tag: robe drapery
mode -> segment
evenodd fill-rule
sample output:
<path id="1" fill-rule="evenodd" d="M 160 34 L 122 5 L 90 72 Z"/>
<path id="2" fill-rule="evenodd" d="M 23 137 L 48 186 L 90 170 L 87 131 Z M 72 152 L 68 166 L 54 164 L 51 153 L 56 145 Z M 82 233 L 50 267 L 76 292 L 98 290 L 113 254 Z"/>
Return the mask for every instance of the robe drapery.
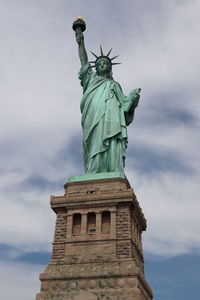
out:
<path id="1" fill-rule="evenodd" d="M 126 126 L 132 122 L 134 114 L 134 107 L 123 93 L 119 84 L 112 79 L 105 78 L 92 71 L 89 62 L 81 68 L 78 76 L 81 81 L 81 84 L 83 88 L 83 95 L 80 106 L 82 115 L 83 141 L 85 173 L 116 172 L 123 172 L 125 156 L 126 156 L 126 147 L 128 139 Z M 126 107 L 130 107 L 127 111 Z"/>

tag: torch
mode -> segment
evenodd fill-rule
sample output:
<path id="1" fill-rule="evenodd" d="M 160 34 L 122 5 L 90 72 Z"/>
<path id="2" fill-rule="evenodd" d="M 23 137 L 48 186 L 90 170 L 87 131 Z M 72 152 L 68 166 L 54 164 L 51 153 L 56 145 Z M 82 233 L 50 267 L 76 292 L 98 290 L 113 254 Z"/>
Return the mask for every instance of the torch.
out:
<path id="1" fill-rule="evenodd" d="M 72 27 L 75 32 L 78 30 L 82 30 L 80 31 L 84 32 L 86 28 L 86 24 L 83 18 L 81 17 L 77 17 L 77 19 L 73 22 Z"/>

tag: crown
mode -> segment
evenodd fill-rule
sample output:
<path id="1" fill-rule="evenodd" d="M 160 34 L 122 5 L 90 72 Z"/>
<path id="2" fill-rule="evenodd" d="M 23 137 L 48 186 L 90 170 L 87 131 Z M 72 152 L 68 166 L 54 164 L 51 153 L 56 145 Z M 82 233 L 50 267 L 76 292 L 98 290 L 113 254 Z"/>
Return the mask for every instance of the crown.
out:
<path id="1" fill-rule="evenodd" d="M 90 51 L 96 58 L 96 60 L 94 61 L 90 61 L 91 64 L 94 64 L 90 66 L 92 67 L 96 67 L 97 63 L 100 59 L 104 59 L 108 60 L 111 65 L 115 65 L 120 64 L 122 63 L 113 63 L 112 61 L 120 55 L 115 56 L 111 58 L 109 56 L 112 50 L 112 47 L 107 54 L 108 55 L 104 55 L 101 45 L 100 47 L 100 53 L 101 55 L 99 56 L 94 53 L 91 51 Z"/>

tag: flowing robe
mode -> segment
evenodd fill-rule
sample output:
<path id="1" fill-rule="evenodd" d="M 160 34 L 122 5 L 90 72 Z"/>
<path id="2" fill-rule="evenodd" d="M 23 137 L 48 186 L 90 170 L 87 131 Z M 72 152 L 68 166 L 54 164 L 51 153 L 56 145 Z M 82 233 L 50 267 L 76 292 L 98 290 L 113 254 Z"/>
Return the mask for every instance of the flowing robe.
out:
<path id="1" fill-rule="evenodd" d="M 134 114 L 134 106 L 127 97 L 125 97 L 119 84 L 112 79 L 105 78 L 92 71 L 89 63 L 82 67 L 79 73 L 79 78 L 83 87 L 83 97 L 80 105 L 82 116 L 84 162 L 86 173 L 115 172 L 123 172 L 126 149 L 128 139 L 126 126 L 132 122 Z M 130 107 L 127 111 L 126 107 Z"/>

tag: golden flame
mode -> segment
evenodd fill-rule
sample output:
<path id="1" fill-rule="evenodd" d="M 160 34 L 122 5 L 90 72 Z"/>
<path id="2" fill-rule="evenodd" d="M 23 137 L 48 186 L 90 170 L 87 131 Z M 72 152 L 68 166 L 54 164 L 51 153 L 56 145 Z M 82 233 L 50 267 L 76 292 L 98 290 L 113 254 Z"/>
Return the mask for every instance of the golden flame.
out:
<path id="1" fill-rule="evenodd" d="M 83 21 L 84 23 L 84 18 L 79 16 L 79 17 L 76 18 L 77 21 Z"/>

